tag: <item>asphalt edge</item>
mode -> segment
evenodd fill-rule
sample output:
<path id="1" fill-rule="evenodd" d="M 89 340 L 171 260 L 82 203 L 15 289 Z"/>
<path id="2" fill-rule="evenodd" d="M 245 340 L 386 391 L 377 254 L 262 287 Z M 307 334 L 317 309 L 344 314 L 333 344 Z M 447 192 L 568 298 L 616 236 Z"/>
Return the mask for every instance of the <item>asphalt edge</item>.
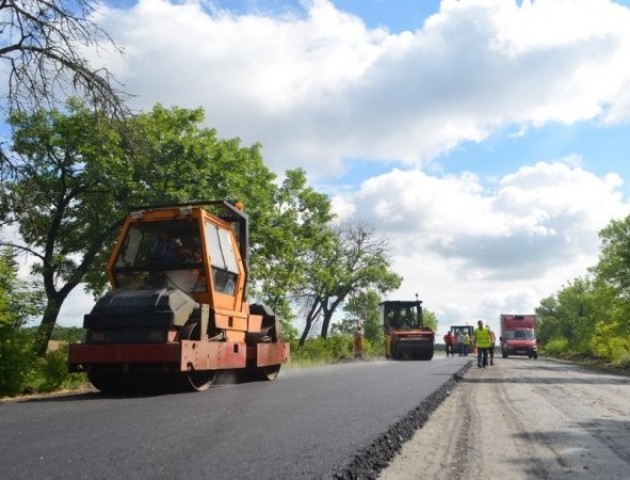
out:
<path id="1" fill-rule="evenodd" d="M 431 415 L 450 394 L 457 384 L 463 379 L 464 375 L 471 367 L 473 361 L 470 361 L 457 372 L 419 405 L 408 413 L 396 423 L 389 427 L 387 431 L 380 435 L 367 447 L 361 450 L 350 463 L 345 466 L 332 477 L 336 480 L 375 480 L 379 474 L 402 448 L 403 444 L 411 438 L 428 420 Z"/>

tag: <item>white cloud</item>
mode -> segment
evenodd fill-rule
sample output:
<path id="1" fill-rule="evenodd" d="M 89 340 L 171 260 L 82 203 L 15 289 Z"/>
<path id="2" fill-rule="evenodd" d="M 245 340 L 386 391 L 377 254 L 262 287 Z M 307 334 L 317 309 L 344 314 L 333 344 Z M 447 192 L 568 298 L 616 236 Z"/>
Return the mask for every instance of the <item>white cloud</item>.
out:
<path id="1" fill-rule="evenodd" d="M 608 124 L 630 120 L 630 10 L 607 0 L 508 1 L 504 0 L 443 0 L 439 11 L 415 31 L 392 34 L 382 29 L 370 29 L 357 17 L 338 11 L 329 0 L 305 1 L 305 12 L 289 11 L 277 16 L 259 14 L 238 15 L 215 8 L 211 2 L 141 0 L 127 11 L 105 8 L 98 13 L 103 27 L 126 49 L 126 57 L 106 55 L 94 61 L 105 62 L 134 95 L 137 108 L 150 109 L 154 103 L 205 108 L 207 125 L 217 129 L 221 137 L 240 137 L 244 143 L 262 142 L 266 163 L 279 173 L 287 168 L 304 166 L 312 179 L 334 179 L 351 159 L 385 161 L 406 167 L 366 180 L 354 193 L 332 197 L 339 216 L 370 220 L 395 241 L 394 268 L 406 277 L 398 298 L 413 298 L 416 291 L 446 324 L 484 318 L 492 322 L 502 309 L 532 310 L 540 299 L 555 292 L 566 281 L 581 274 L 598 259 L 597 232 L 613 217 L 626 216 L 629 207 L 619 192 L 621 178 L 615 174 L 598 176 L 581 168 L 579 155 L 521 168 L 493 182 L 479 174 L 465 172 L 447 176 L 432 176 L 422 171 L 426 161 L 439 162 L 440 155 L 466 142 L 482 142 L 496 130 L 513 131 L 524 137 L 534 127 L 555 123 L 571 124 L 588 120 Z"/>
<path id="2" fill-rule="evenodd" d="M 555 162 L 541 162 L 504 176 L 495 184 L 484 188 L 482 179 L 469 173 L 444 177 L 429 176 L 417 170 L 395 171 L 367 180 L 356 193 L 337 196 L 333 203 L 344 207 L 336 212 L 344 220 L 350 211 L 352 219 L 370 222 L 389 237 L 394 248 L 394 267 L 405 279 L 403 287 L 392 296 L 411 299 L 415 293 L 420 293 L 429 309 L 437 310 L 452 321 L 470 317 L 486 318 L 489 312 L 501 312 L 497 308 L 523 308 L 531 311 L 541 299 L 556 292 L 567 281 L 586 274 L 587 268 L 596 264 L 599 251 L 598 231 L 608 224 L 611 218 L 622 218 L 630 213 L 630 205 L 623 202 L 618 190 L 623 183 L 615 173 L 599 177 L 582 169 L 575 157 Z"/>
<path id="3" fill-rule="evenodd" d="M 171 3 L 164 0 L 141 0 L 128 11 L 104 10 L 99 14 L 104 26 L 127 51 L 126 58 L 104 58 L 132 93 L 137 94 L 137 106 L 147 109 L 157 102 L 193 107 L 205 106 L 208 126 L 216 127 L 221 135 L 264 144 L 266 161 L 279 171 L 297 165 L 306 167 L 313 176 L 334 176 L 342 170 L 344 158 L 400 159 L 416 165 L 465 141 L 482 141 L 494 130 L 511 123 L 522 127 L 558 122 L 571 123 L 600 116 L 608 122 L 627 118 L 627 100 L 630 87 L 630 28 L 630 10 L 606 0 L 515 2 L 500 0 L 443 1 L 440 10 L 415 31 L 392 35 L 383 29 L 370 30 L 360 19 L 338 10 L 327 0 L 306 1 L 305 14 L 289 13 L 276 17 L 260 14 L 236 15 L 197 2 Z"/>

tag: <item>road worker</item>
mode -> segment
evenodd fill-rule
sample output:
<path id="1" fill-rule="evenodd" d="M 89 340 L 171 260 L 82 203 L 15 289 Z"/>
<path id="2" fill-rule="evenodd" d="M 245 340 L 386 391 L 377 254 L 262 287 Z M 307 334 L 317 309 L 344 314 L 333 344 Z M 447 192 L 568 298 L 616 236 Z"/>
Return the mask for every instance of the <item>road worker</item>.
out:
<path id="1" fill-rule="evenodd" d="M 449 354 L 454 357 L 454 350 L 455 338 L 452 332 L 450 330 L 443 338 L 445 343 L 446 351 L 446 355 L 448 358 Z"/>
<path id="2" fill-rule="evenodd" d="M 463 343 L 464 347 L 463 350 L 464 356 L 468 356 L 469 352 L 470 354 L 470 349 L 471 339 L 468 333 L 466 331 L 463 336 Z"/>
<path id="3" fill-rule="evenodd" d="M 490 346 L 488 350 L 489 354 L 489 363 L 492 367 L 493 363 L 494 359 L 494 353 L 496 342 L 496 338 L 495 334 L 491 329 L 489 324 L 485 326 L 490 336 Z"/>
<path id="4" fill-rule="evenodd" d="M 477 350 L 477 358 L 478 368 L 485 368 L 488 364 L 488 351 L 491 345 L 491 338 L 488 329 L 484 328 L 484 324 L 482 320 L 478 320 L 478 328 L 474 330 L 474 344 Z"/>
<path id="5" fill-rule="evenodd" d="M 360 325 L 356 330 L 354 335 L 353 350 L 353 355 L 355 359 L 363 359 L 363 331 Z"/>

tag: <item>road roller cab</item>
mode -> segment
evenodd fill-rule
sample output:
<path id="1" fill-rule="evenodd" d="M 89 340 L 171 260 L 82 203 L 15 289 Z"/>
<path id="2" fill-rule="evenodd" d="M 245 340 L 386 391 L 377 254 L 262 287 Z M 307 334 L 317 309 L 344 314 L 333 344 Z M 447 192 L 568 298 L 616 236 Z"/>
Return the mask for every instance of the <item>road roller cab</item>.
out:
<path id="1" fill-rule="evenodd" d="M 248 249 L 248 217 L 242 210 L 223 200 L 198 203 L 148 207 L 135 210 L 127 218 L 107 267 L 107 274 L 113 290 L 97 301 L 92 311 L 84 317 L 85 343 L 71 345 L 68 362 L 70 371 L 84 371 L 98 389 L 108 392 L 181 388 L 203 390 L 209 387 L 219 370 L 236 369 L 253 376 L 273 380 L 290 354 L 288 344 L 280 341 L 279 323 L 271 309 L 261 304 L 249 304 L 246 298 Z"/>
<path id="2" fill-rule="evenodd" d="M 408 359 L 431 360 L 434 352 L 435 333 L 428 327 L 423 324 L 422 313 L 422 300 L 414 301 L 386 301 L 379 304 L 381 320 L 385 331 L 385 341 L 386 357 L 393 359 Z"/>

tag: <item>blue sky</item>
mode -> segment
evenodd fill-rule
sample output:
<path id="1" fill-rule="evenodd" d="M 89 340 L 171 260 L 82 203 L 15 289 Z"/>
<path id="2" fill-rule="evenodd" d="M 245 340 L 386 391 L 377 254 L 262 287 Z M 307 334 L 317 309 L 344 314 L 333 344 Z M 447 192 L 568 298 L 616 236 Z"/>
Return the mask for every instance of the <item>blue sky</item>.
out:
<path id="1" fill-rule="evenodd" d="M 531 313 L 539 302 L 596 263 L 599 250 L 598 231 L 612 219 L 630 214 L 630 61 L 630 4 L 605 0 L 543 1 L 477 0 L 223 0 L 192 2 L 160 0 L 114 1 L 99 12 L 98 21 L 125 50 L 124 57 L 112 52 L 90 53 L 93 64 L 108 67 L 134 96 L 134 108 L 149 109 L 156 103 L 206 109 L 206 124 L 225 138 L 238 137 L 246 144 L 261 142 L 266 163 L 280 175 L 289 168 L 304 167 L 313 186 L 329 194 L 341 221 L 368 221 L 391 240 L 393 266 L 405 279 L 400 289 L 389 295 L 390 300 L 420 297 L 439 316 L 441 332 L 451 324 L 484 319 L 497 328 L 500 313 Z M 93 302 L 76 291 L 62 312 L 61 325 L 78 324 Z"/>
<path id="2" fill-rule="evenodd" d="M 414 30 L 418 29 L 426 17 L 438 11 L 440 2 L 436 0 L 340 0 L 333 3 L 340 10 L 351 13 L 362 19 L 368 27 L 373 28 L 383 27 L 388 29 L 392 34 L 407 30 Z M 299 1 L 269 0 L 222 0 L 211 2 L 225 9 L 243 14 L 251 12 L 263 12 L 277 15 L 285 12 L 289 9 L 296 12 L 304 12 L 304 3 Z"/>

